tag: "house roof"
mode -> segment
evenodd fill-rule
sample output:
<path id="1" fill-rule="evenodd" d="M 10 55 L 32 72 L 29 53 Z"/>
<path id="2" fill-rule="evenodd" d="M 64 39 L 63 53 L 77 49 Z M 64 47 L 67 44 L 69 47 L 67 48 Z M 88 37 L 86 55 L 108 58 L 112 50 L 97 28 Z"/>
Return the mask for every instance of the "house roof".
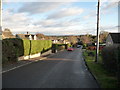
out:
<path id="1" fill-rule="evenodd" d="M 35 35 L 31 34 L 16 34 L 16 37 L 18 37 L 22 39 L 28 39 L 29 35 L 31 35 L 33 37 Z"/>
<path id="2" fill-rule="evenodd" d="M 109 34 L 111 37 L 114 43 L 120 43 L 120 33 L 109 33 Z"/>
<path id="3" fill-rule="evenodd" d="M 2 33 L 3 40 L 5 38 L 15 38 L 15 37 L 9 29 L 5 29 Z"/>
<path id="4" fill-rule="evenodd" d="M 16 37 L 18 37 L 22 39 L 27 39 L 25 36 L 25 34 L 16 34 Z"/>

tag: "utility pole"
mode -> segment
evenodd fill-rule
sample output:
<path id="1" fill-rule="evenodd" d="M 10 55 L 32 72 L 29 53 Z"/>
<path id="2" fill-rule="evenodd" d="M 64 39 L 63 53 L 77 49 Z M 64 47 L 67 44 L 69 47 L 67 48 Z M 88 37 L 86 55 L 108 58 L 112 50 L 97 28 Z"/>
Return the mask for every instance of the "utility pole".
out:
<path id="1" fill-rule="evenodd" d="M 2 38 L 2 0 L 0 0 L 0 89 L 2 89 L 2 74 L 1 76 L 2 68 L 2 40 L 1 42 Z"/>
<path id="2" fill-rule="evenodd" d="M 0 0 L 0 40 L 1 40 L 2 28 L 2 0 Z"/>
<path id="3" fill-rule="evenodd" d="M 100 0 L 98 0 L 97 15 L 97 41 L 96 45 L 97 43 L 96 48 L 96 55 L 95 62 L 98 62 L 99 56 L 99 23 L 100 11 Z"/>

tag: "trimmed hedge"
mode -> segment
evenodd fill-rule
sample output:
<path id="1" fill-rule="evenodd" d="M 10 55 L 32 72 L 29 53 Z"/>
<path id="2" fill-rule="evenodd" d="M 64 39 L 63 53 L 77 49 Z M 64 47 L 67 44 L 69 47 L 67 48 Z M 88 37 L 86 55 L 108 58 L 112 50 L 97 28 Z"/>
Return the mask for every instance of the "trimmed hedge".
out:
<path id="1" fill-rule="evenodd" d="M 17 57 L 24 55 L 23 42 L 21 39 L 6 39 L 2 40 L 2 63 L 4 63 L 10 61 L 17 61 Z"/>
<path id="2" fill-rule="evenodd" d="M 54 53 L 57 51 L 55 50 L 59 51 L 65 49 L 66 49 L 72 45 L 69 44 L 53 44 L 52 47 L 53 54 Z"/>
<path id="3" fill-rule="evenodd" d="M 113 73 L 117 76 L 118 80 L 118 87 L 120 83 L 120 45 L 118 46 L 114 46 L 104 47 L 102 50 L 102 55 L 103 63 L 105 67 L 109 72 Z"/>
<path id="4" fill-rule="evenodd" d="M 5 63 L 11 61 L 17 61 L 19 56 L 25 56 L 35 54 L 40 52 L 44 52 L 43 51 L 51 48 L 52 46 L 52 41 L 48 40 L 23 40 L 21 39 L 15 38 L 13 39 L 6 39 L 2 40 L 2 63 Z"/>
<path id="5" fill-rule="evenodd" d="M 24 56 L 26 56 L 30 54 L 30 40 L 23 40 L 23 45 L 24 49 L 23 47 L 24 52 Z"/>
<path id="6" fill-rule="evenodd" d="M 118 64 L 119 64 L 120 64 L 120 63 L 117 62 L 119 61 L 118 56 L 120 53 L 117 52 L 120 50 L 120 49 L 117 49 L 119 48 L 114 46 L 110 46 L 108 47 L 104 47 L 102 51 L 102 55 L 103 63 L 106 69 L 112 72 L 117 72 L 117 68 Z"/>
<path id="7" fill-rule="evenodd" d="M 51 48 L 52 46 L 52 41 L 48 40 L 31 40 L 31 54 L 35 54 L 40 52 L 44 52 L 46 50 Z"/>

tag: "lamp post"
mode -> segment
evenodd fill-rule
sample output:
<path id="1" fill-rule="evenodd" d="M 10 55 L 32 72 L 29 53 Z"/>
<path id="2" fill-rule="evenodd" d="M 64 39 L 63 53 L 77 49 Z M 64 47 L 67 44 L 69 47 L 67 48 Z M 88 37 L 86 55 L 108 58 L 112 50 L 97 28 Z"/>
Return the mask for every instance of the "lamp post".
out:
<path id="1" fill-rule="evenodd" d="M 100 10 L 100 0 L 98 0 L 97 15 L 97 41 L 96 45 L 97 43 L 96 48 L 96 55 L 95 62 L 98 62 L 99 56 L 99 22 Z"/>

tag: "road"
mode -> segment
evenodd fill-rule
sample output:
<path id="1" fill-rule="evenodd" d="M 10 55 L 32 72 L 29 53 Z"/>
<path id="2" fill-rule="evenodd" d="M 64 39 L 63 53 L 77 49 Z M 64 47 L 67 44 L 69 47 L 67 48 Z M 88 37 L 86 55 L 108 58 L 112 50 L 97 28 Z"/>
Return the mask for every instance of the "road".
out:
<path id="1" fill-rule="evenodd" d="M 33 63 L 11 71 L 4 73 L 2 77 L 3 79 L 3 88 L 98 88 L 98 85 L 91 74 L 87 69 L 84 62 L 82 55 L 82 51 L 80 48 L 76 48 L 75 50 L 71 52 L 69 51 L 62 51 L 55 54 L 51 56 L 45 60 L 40 61 L 36 62 Z"/>

